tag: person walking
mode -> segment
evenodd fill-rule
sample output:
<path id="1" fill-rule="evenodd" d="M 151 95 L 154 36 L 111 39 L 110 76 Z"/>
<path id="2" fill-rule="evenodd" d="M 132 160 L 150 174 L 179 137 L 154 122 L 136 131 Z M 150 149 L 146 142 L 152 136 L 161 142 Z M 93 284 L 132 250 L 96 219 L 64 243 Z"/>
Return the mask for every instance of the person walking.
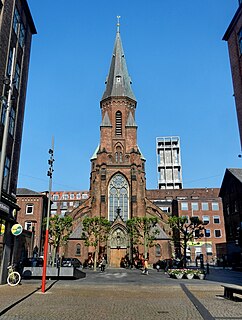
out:
<path id="1" fill-rule="evenodd" d="M 144 267 L 143 274 L 148 275 L 148 259 L 145 259 L 144 263 Z"/>
<path id="2" fill-rule="evenodd" d="M 103 256 L 101 263 L 101 272 L 104 272 L 105 270 L 106 265 L 106 261 L 104 257 Z"/>

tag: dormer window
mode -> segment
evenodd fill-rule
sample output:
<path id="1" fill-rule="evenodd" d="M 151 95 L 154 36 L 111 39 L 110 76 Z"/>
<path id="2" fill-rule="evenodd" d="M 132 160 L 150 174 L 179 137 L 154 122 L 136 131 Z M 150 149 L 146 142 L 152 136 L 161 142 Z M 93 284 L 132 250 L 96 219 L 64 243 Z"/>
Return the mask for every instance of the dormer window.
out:
<path id="1" fill-rule="evenodd" d="M 121 81 L 121 76 L 116 76 L 116 83 L 120 83 Z"/>

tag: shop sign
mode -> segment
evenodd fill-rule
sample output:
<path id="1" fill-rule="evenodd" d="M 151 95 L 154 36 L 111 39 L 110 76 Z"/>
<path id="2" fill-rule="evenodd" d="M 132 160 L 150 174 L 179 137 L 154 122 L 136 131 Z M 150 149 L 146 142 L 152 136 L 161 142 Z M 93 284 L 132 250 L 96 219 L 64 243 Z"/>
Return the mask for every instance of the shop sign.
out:
<path id="1" fill-rule="evenodd" d="M 14 224 L 11 229 L 11 231 L 13 235 L 17 236 L 21 234 L 23 230 L 23 227 L 19 224 Z"/>
<path id="2" fill-rule="evenodd" d="M 0 210 L 5 211 L 3 212 L 9 213 L 10 209 L 10 207 L 5 204 L 1 202 L 0 203 Z"/>

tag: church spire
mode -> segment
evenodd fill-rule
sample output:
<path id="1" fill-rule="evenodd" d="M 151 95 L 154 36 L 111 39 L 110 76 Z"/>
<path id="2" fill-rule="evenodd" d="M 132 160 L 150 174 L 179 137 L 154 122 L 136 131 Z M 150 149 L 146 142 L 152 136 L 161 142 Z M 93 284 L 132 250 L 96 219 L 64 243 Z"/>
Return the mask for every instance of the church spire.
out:
<path id="1" fill-rule="evenodd" d="M 123 49 L 122 44 L 120 33 L 120 21 L 119 23 L 120 16 L 117 16 L 118 21 L 117 22 L 117 31 L 116 36 L 113 53 L 109 72 L 106 83 L 106 88 L 104 93 L 102 99 L 103 100 L 110 97 L 127 97 L 135 101 L 137 101 L 133 93 L 131 86 L 131 81 L 130 77 L 128 73 L 125 57 Z"/>

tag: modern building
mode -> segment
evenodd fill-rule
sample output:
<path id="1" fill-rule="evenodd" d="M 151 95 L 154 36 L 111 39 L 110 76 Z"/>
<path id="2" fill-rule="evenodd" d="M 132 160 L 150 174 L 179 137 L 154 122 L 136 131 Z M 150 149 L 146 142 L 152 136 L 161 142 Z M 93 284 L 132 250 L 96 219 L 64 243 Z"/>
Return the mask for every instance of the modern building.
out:
<path id="1" fill-rule="evenodd" d="M 34 252 L 39 254 L 39 255 L 43 254 L 43 245 L 44 227 L 43 225 L 44 219 L 47 215 L 48 199 L 48 192 L 39 193 L 29 189 L 23 188 L 17 188 L 17 204 L 20 209 L 17 215 L 17 219 L 18 223 L 22 226 L 24 230 L 29 232 L 31 241 L 25 242 L 27 245 L 17 249 L 21 251 L 16 260 L 17 262 L 20 255 L 21 259 L 25 257 L 32 257 Z"/>
<path id="2" fill-rule="evenodd" d="M 158 177 L 158 189 L 182 189 L 182 170 L 181 161 L 180 142 L 180 138 L 176 136 L 177 137 L 160 137 L 156 138 L 157 165 Z"/>
<path id="3" fill-rule="evenodd" d="M 1 150 L 0 171 L 0 202 L 0 221 L 2 233 L 0 237 L 0 283 L 5 283 L 7 274 L 7 265 L 11 260 L 13 241 L 11 234 L 11 227 L 16 221 L 16 210 L 18 210 L 16 198 L 16 193 L 20 154 L 22 135 L 26 94 L 30 55 L 32 35 L 36 34 L 35 26 L 26 0 L 0 0 L 0 95 L 1 99 L 0 104 L 0 146 Z"/>
<path id="4" fill-rule="evenodd" d="M 70 213 L 74 220 L 74 230 L 65 252 L 67 256 L 75 256 L 82 253 L 81 260 L 85 260 L 95 250 L 91 247 L 85 247 L 84 242 L 81 238 L 81 222 L 84 217 L 104 217 L 112 223 L 108 241 L 101 245 L 100 252 L 107 257 L 108 264 L 113 267 L 119 267 L 121 259 L 127 255 L 131 258 L 134 254 L 145 255 L 144 246 L 137 245 L 135 252 L 130 240 L 126 223 L 128 219 L 136 217 L 157 217 L 159 221 L 159 233 L 156 237 L 157 245 L 149 249 L 149 258 L 151 263 L 157 261 L 160 257 L 169 258 L 171 254 L 170 238 L 168 234 L 169 227 L 167 223 L 167 215 L 150 201 L 146 197 L 145 159 L 137 143 L 137 127 L 135 116 L 137 102 L 131 86 L 131 81 L 129 76 L 118 24 L 112 58 L 105 90 L 100 103 L 101 111 L 100 142 L 91 159 L 91 170 L 89 198 Z"/>
<path id="5" fill-rule="evenodd" d="M 241 146 L 242 146 L 242 4 L 239 0 L 239 6 L 223 37 L 223 40 L 227 41 L 229 53 L 231 70 L 233 83 L 234 93 L 238 122 Z"/>
<path id="6" fill-rule="evenodd" d="M 196 239 L 192 242 L 189 243 L 189 249 L 187 253 L 188 258 L 193 261 L 202 254 L 209 263 L 216 263 L 226 255 L 226 236 L 224 224 L 222 200 L 219 196 L 219 188 L 200 188 L 198 189 L 161 190 L 147 190 L 147 197 L 162 210 L 170 216 L 177 216 L 198 217 L 204 224 L 203 237 Z"/>
<path id="7" fill-rule="evenodd" d="M 242 269 L 242 169 L 236 168 L 228 168 L 225 172 L 221 188 L 219 195 L 222 199 L 225 225 L 228 259 L 229 264 L 235 267 Z"/>

